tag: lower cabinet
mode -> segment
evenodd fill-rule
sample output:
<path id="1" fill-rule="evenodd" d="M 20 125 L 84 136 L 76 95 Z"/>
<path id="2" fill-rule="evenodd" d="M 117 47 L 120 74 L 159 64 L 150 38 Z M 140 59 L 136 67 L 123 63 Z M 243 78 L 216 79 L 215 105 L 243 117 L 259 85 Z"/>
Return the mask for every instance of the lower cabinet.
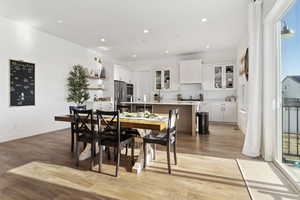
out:
<path id="1" fill-rule="evenodd" d="M 226 104 L 220 103 L 212 103 L 211 109 L 212 121 L 219 122 L 224 122 L 224 113 L 225 107 L 224 105 Z"/>
<path id="2" fill-rule="evenodd" d="M 236 103 L 233 103 L 229 102 L 231 103 L 226 103 L 224 109 L 224 122 L 228 122 L 232 123 L 237 122 L 237 107 Z"/>
<path id="3" fill-rule="evenodd" d="M 209 112 L 209 121 L 219 122 L 236 123 L 237 121 L 237 109 L 236 102 L 201 102 L 200 107 L 200 112 Z"/>

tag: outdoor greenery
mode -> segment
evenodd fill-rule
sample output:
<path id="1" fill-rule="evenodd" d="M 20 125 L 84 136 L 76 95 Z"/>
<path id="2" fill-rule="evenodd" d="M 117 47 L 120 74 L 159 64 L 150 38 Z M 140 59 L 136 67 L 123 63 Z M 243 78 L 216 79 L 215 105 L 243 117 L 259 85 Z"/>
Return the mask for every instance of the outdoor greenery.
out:
<path id="1" fill-rule="evenodd" d="M 79 65 L 75 65 L 74 64 L 73 69 L 69 74 L 67 86 L 68 88 L 68 99 L 67 97 L 68 102 L 73 102 L 77 104 L 82 104 L 87 100 L 90 98 L 88 91 L 85 89 L 89 87 L 88 80 L 88 75 L 86 71 L 83 66 Z"/>

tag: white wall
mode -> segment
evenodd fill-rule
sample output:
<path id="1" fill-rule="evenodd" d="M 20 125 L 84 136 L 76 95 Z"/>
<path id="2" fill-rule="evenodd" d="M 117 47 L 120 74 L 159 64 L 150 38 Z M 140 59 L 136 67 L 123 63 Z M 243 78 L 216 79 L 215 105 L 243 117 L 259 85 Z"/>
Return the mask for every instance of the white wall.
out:
<path id="1" fill-rule="evenodd" d="M 183 96 L 183 98 L 189 98 L 191 95 L 194 98 L 198 97 L 199 94 L 202 88 L 200 84 L 185 85 L 181 85 L 179 81 L 179 64 L 180 60 L 197 59 L 201 59 L 206 64 L 210 64 L 223 62 L 227 62 L 236 63 L 236 49 L 227 49 L 229 50 L 211 52 L 209 53 L 204 53 L 192 55 L 178 56 L 170 56 L 163 59 L 147 60 L 136 61 L 125 63 L 133 71 L 148 71 L 152 73 L 151 80 L 152 84 L 151 86 L 153 91 L 154 85 L 154 76 L 152 72 L 157 68 L 165 67 L 171 69 L 171 90 L 167 92 L 161 92 L 164 100 L 175 100 L 178 93 L 181 93 Z M 229 92 L 215 92 L 209 91 L 204 93 L 205 98 L 218 98 L 223 99 L 227 96 L 232 95 L 232 91 L 228 93 Z"/>
<path id="2" fill-rule="evenodd" d="M 66 79 L 70 70 L 74 64 L 81 64 L 86 67 L 92 67 L 95 53 L 87 49 L 72 43 L 56 37 L 24 26 L 0 17 L 0 64 L 1 68 L 0 79 L 0 124 L 1 128 L 0 141 L 1 142 L 42 133 L 64 128 L 69 127 L 69 124 L 60 122 L 54 122 L 54 116 L 58 114 L 65 114 L 68 110 L 68 104 L 66 100 L 67 93 L 66 88 Z M 9 107 L 9 59 L 22 60 L 35 63 L 36 69 L 36 78 L 35 83 L 36 89 L 35 93 L 36 102 L 36 106 L 20 107 Z"/>

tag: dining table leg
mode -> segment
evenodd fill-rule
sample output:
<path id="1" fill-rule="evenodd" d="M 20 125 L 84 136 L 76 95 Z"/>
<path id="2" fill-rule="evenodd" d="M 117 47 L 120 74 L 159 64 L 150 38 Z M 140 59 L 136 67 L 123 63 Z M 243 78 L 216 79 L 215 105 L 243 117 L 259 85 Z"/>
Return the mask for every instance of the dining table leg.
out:
<path id="1" fill-rule="evenodd" d="M 141 146 L 140 149 L 138 158 L 134 165 L 132 169 L 132 172 L 137 174 L 141 173 L 142 170 L 144 166 L 144 151 L 142 147 L 142 145 L 138 145 Z M 148 165 L 148 163 L 154 159 L 154 150 L 151 144 L 146 144 L 147 157 L 146 160 L 146 165 Z M 148 130 L 139 129 L 140 136 L 143 137 L 150 133 L 150 131 Z"/>

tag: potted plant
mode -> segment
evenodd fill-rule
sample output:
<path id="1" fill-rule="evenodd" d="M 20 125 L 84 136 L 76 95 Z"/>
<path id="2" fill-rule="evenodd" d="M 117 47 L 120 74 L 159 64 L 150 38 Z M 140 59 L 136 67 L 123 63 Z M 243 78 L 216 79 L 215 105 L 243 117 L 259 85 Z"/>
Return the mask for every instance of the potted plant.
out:
<path id="1" fill-rule="evenodd" d="M 86 71 L 83 66 L 79 65 L 74 65 L 72 71 L 70 71 L 69 76 L 67 80 L 68 81 L 67 85 L 68 89 L 68 94 L 67 101 L 76 103 L 77 105 L 81 105 L 87 100 L 90 98 L 88 91 L 86 90 L 88 87 L 89 86 L 88 81 L 88 75 L 86 72 Z"/>

